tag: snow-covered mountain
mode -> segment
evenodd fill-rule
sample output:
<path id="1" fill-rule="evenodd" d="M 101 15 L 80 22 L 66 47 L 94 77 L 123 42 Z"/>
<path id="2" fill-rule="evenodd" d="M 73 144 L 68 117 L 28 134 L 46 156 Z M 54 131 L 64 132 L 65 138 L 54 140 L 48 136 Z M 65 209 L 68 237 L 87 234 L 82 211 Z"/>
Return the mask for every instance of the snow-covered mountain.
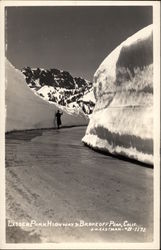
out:
<path id="1" fill-rule="evenodd" d="M 93 92 L 93 87 L 92 83 L 86 80 L 79 77 L 72 77 L 70 73 L 66 71 L 62 71 L 57 69 L 44 70 L 46 69 L 34 68 L 27 67 L 22 69 L 24 75 L 27 83 L 30 88 L 44 99 L 64 106 L 78 109 L 77 108 L 81 107 L 85 114 L 91 114 L 95 105 L 95 100 Z"/>
<path id="2" fill-rule="evenodd" d="M 58 110 L 63 111 L 62 122 L 63 126 L 67 126 L 88 125 L 88 117 L 83 113 L 81 108 L 77 109 L 70 108 L 64 107 L 55 103 L 46 101 L 41 98 L 32 91 L 27 85 L 22 73 L 18 70 L 6 59 L 5 69 L 6 89 L 5 102 L 6 100 L 6 131 L 21 130 L 29 129 L 46 128 L 51 128 L 56 127 L 56 123 L 55 114 Z"/>
<path id="3" fill-rule="evenodd" d="M 82 140 L 88 145 L 96 149 L 109 152 L 115 155 L 121 155 L 147 163 L 153 164 L 153 40 L 152 25 L 150 25 L 130 37 L 115 49 L 102 63 L 94 75 L 94 92 L 96 100 L 96 104 L 87 129 L 86 134 Z"/>

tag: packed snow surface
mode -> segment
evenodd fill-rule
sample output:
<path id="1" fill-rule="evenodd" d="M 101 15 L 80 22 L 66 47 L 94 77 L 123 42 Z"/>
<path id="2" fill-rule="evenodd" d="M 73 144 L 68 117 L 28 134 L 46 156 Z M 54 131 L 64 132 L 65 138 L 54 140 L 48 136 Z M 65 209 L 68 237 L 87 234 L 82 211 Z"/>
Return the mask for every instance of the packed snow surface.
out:
<path id="1" fill-rule="evenodd" d="M 67 108 L 44 100 L 37 95 L 28 87 L 22 74 L 19 70 L 15 69 L 13 65 L 6 59 L 6 68 L 5 66 L 6 74 L 6 131 L 30 129 L 47 128 L 51 128 L 56 126 L 55 114 L 58 110 L 63 111 L 62 122 L 63 126 L 68 126 L 85 125 L 88 123 L 88 119 L 86 115 L 79 109 L 75 110 L 71 108 Z"/>
<path id="2" fill-rule="evenodd" d="M 126 40 L 120 45 L 105 59 L 96 72 L 94 76 L 94 92 L 96 100 L 96 104 L 84 137 L 83 142 L 96 149 L 109 152 L 115 155 L 122 155 L 146 163 L 153 164 L 153 46 L 152 25 L 149 25 Z"/>

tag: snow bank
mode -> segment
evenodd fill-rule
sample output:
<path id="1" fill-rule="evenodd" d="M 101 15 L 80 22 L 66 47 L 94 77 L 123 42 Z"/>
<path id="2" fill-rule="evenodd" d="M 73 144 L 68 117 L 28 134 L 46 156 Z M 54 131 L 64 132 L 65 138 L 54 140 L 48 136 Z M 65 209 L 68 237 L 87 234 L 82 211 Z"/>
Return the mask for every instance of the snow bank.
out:
<path id="1" fill-rule="evenodd" d="M 107 151 L 115 155 L 121 155 L 147 163 L 152 164 L 153 162 L 153 48 L 152 25 L 150 25 L 136 33 L 125 41 L 119 46 L 105 59 L 96 72 L 94 76 L 94 92 L 96 100 L 96 105 L 87 128 L 86 134 L 82 140 L 83 142 L 92 147 L 103 151 Z"/>
<path id="2" fill-rule="evenodd" d="M 6 64 L 5 68 L 6 72 L 6 131 L 19 130 L 29 129 L 48 128 L 55 127 L 56 125 L 55 116 L 55 112 L 59 109 L 63 111 L 62 122 L 63 126 L 84 125 L 88 124 L 88 118 L 79 110 L 75 110 L 68 108 L 63 107 L 46 101 L 41 98 L 37 95 L 32 92 L 30 88 L 26 84 L 21 72 L 13 67 L 10 62 L 6 58 Z"/>

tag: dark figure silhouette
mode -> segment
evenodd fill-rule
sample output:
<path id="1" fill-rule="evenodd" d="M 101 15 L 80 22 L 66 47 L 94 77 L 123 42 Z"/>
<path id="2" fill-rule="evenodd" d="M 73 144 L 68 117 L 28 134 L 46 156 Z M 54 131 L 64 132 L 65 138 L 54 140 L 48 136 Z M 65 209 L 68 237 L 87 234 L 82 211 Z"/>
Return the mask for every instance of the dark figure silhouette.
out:
<path id="1" fill-rule="evenodd" d="M 63 111 L 62 113 L 60 113 L 59 109 L 56 114 L 57 122 L 57 127 L 59 130 L 61 123 L 62 125 L 61 120 L 61 115 L 63 115 Z"/>

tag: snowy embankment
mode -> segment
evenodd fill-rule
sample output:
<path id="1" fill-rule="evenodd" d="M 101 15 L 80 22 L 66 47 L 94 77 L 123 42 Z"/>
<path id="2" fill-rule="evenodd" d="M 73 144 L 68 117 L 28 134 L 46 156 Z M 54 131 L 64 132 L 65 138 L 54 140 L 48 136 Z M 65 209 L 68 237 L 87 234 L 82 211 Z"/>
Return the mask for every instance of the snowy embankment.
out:
<path id="1" fill-rule="evenodd" d="M 105 59 L 96 72 L 94 76 L 94 90 L 96 101 L 96 105 L 92 115 L 85 135 L 82 141 L 93 148 L 109 152 L 115 155 L 120 155 L 143 162 L 150 164 L 153 164 L 153 46 L 152 25 L 149 25 L 126 40 L 119 46 Z"/>
<path id="2" fill-rule="evenodd" d="M 57 109 L 63 110 L 62 122 L 63 126 L 67 126 L 86 125 L 88 124 L 88 117 L 80 110 L 76 110 L 68 108 L 55 104 L 49 102 L 44 100 L 32 92 L 30 88 L 27 85 L 20 71 L 14 68 L 12 64 L 6 59 L 6 64 L 5 68 L 6 72 L 6 131 L 21 130 L 31 129 L 46 128 L 51 128 L 56 126 L 55 115 Z"/>

